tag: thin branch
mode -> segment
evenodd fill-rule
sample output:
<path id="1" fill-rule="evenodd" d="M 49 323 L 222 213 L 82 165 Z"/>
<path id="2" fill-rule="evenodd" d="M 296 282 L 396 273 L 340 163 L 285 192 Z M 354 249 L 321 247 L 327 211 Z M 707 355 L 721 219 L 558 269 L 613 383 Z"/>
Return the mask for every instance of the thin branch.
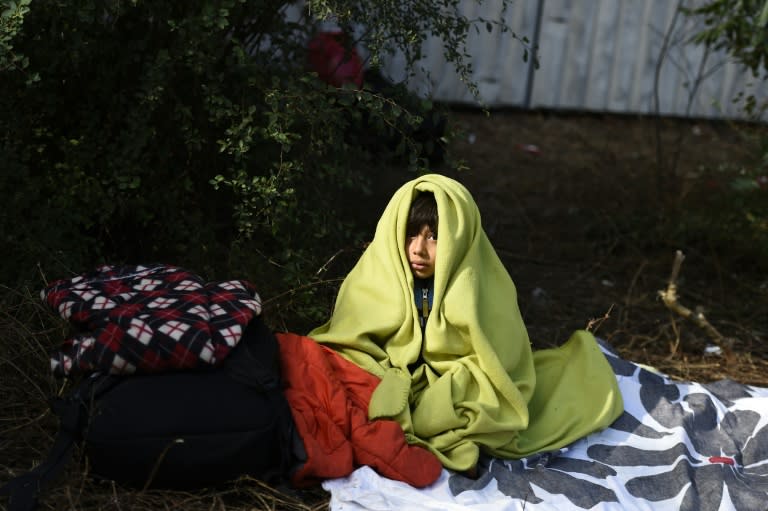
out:
<path id="1" fill-rule="evenodd" d="M 668 309 L 682 317 L 691 321 L 704 330 L 707 335 L 711 338 L 713 342 L 723 349 L 727 357 L 731 355 L 734 342 L 733 338 L 727 338 L 720 333 L 706 318 L 701 308 L 697 308 L 695 311 L 688 308 L 679 303 L 677 291 L 677 280 L 685 257 L 679 249 L 675 255 L 672 269 L 667 288 L 658 292 L 661 298 Z"/>
<path id="2" fill-rule="evenodd" d="M 656 173 L 657 198 L 665 205 L 665 167 L 663 159 L 664 155 L 661 137 L 661 120 L 660 99 L 659 94 L 661 70 L 666 59 L 670 46 L 672 37 L 679 17 L 682 0 L 678 0 L 673 17 L 665 33 L 664 37 L 655 68 L 654 73 L 653 104 L 656 121 L 655 126 L 656 150 L 656 162 L 657 166 Z"/>
<path id="3" fill-rule="evenodd" d="M 610 318 L 610 314 L 614 306 L 612 303 L 608 310 L 602 317 L 590 319 L 586 327 L 586 330 L 592 332 L 594 335 L 602 324 L 608 319 Z M 594 327 L 594 330 L 591 329 Z"/>

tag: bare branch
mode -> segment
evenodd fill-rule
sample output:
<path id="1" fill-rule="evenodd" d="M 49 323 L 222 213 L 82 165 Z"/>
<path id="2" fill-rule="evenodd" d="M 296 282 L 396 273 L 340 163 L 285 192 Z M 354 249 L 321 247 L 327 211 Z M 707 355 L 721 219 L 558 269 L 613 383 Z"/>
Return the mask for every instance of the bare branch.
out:
<path id="1" fill-rule="evenodd" d="M 680 316 L 691 321 L 704 330 L 714 343 L 724 350 L 725 356 L 731 357 L 734 340 L 723 336 L 706 318 L 701 307 L 697 307 L 695 311 L 690 309 L 679 303 L 677 291 L 677 281 L 680 271 L 682 263 L 685 258 L 684 254 L 679 250 L 676 252 L 670 277 L 667 288 L 659 291 L 659 295 L 668 309 Z"/>
<path id="2" fill-rule="evenodd" d="M 610 314 L 614 306 L 612 303 L 608 310 L 602 317 L 590 319 L 586 327 L 586 330 L 592 332 L 594 335 L 604 321 L 610 318 Z M 594 326 L 594 332 L 592 329 Z"/>

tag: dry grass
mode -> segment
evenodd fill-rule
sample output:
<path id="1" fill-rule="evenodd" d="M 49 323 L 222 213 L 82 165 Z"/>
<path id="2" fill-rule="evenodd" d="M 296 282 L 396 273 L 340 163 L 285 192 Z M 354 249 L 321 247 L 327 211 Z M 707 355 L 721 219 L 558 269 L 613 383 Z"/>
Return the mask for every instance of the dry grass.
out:
<path id="1" fill-rule="evenodd" d="M 241 511 L 270 510 L 293 511 L 317 511 L 328 508 L 327 494 L 319 489 L 301 492 L 290 489 L 272 487 L 256 479 L 244 477 L 224 487 L 211 489 L 205 488 L 192 492 L 163 490 L 136 490 L 118 487 L 114 482 L 94 483 L 83 474 L 68 478 L 63 484 L 58 485 L 45 495 L 45 499 L 40 504 L 39 509 L 61 509 L 63 505 L 70 510 L 111 510 L 152 511 L 159 510 L 208 511 L 216 510 Z"/>

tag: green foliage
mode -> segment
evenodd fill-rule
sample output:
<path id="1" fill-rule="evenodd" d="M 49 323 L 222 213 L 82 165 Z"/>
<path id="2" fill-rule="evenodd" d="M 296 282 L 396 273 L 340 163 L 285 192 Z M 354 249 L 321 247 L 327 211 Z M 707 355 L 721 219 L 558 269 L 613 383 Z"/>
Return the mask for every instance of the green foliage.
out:
<path id="1" fill-rule="evenodd" d="M 17 2 L 13 1 L 3 2 L 0 6 L 3 9 L 0 13 L 0 72 L 13 70 L 25 72 L 28 67 L 29 63 L 28 59 L 23 55 L 16 53 L 13 46 L 13 40 L 22 29 L 24 17 L 29 11 L 29 5 L 32 0 L 20 0 Z M 38 74 L 28 75 L 28 82 L 33 82 L 39 79 Z"/>
<path id="2" fill-rule="evenodd" d="M 711 183 L 726 183 L 708 191 L 710 198 L 703 203 L 707 206 L 703 211 L 689 212 L 688 223 L 700 223 L 697 227 L 710 235 L 710 242 L 715 241 L 729 246 L 734 253 L 754 254 L 757 261 L 768 260 L 768 133 L 763 129 L 751 130 L 743 130 L 744 142 L 754 148 L 754 163 L 748 167 L 731 165 L 715 169 L 705 169 Z M 707 27 L 695 36 L 694 41 L 725 51 L 751 71 L 758 80 L 764 83 L 768 80 L 768 0 L 711 0 L 696 8 L 684 10 L 687 15 L 701 18 Z M 744 89 L 733 100 L 742 104 L 743 111 L 754 119 L 759 119 L 768 109 L 768 101 L 760 98 Z"/>
<path id="3" fill-rule="evenodd" d="M 768 0 L 711 0 L 696 8 L 684 10 L 685 14 L 702 18 L 706 28 L 695 36 L 694 41 L 718 49 L 724 49 L 738 61 L 752 71 L 757 78 L 764 82 L 768 79 Z M 746 113 L 759 117 L 768 107 L 768 103 L 760 103 L 755 95 L 744 92 L 735 99 L 743 102 Z"/>
<path id="4" fill-rule="evenodd" d="M 762 262 L 768 262 L 768 132 L 762 129 L 757 136 L 753 136 L 753 142 L 758 148 L 755 152 L 759 157 L 752 165 L 739 167 L 735 172 L 728 172 L 728 185 L 731 191 L 729 195 L 732 201 L 729 208 L 721 208 L 725 211 L 731 210 L 732 224 L 726 227 L 728 233 L 736 233 L 734 241 L 743 243 L 743 251 L 747 253 L 753 252 L 758 255 L 758 260 Z M 744 233 L 740 238 L 737 233 Z"/>
<path id="5" fill-rule="evenodd" d="M 768 180 L 768 166 L 764 163 L 748 167 L 727 165 L 705 170 L 694 194 L 689 198 L 685 213 L 676 225 L 677 231 L 671 234 L 673 238 L 690 246 L 697 246 L 703 250 L 726 255 L 732 264 L 760 271 L 768 270 Z"/>
<path id="6" fill-rule="evenodd" d="M 696 41 L 710 44 L 718 48 L 725 48 L 753 71 L 757 71 L 761 68 L 768 69 L 768 55 L 765 49 L 768 44 L 768 3 L 764 0 L 715 0 L 707 3 L 702 6 L 686 11 L 691 15 L 703 16 L 707 29 L 696 35 Z"/>
<path id="7" fill-rule="evenodd" d="M 487 20 L 470 20 L 459 14 L 457 1 L 310 1 L 301 9 L 291 2 L 230 0 L 153 1 L 87 0 L 73 4 L 59 0 L 0 0 L 0 193 L 6 202 L 0 213 L 3 258 L 0 264 L 0 280 L 8 285 L 58 277 L 87 270 L 97 263 L 161 261 L 185 266 L 213 278 L 242 276 L 256 281 L 267 296 L 284 293 L 286 288 L 316 289 L 319 266 L 341 247 L 355 247 L 361 237 L 344 203 L 361 199 L 370 187 L 370 178 L 388 162 L 425 172 L 424 149 L 435 141 L 420 141 L 413 135 L 423 119 L 437 112 L 429 102 L 416 101 L 405 92 L 388 97 L 373 89 L 333 88 L 307 71 L 305 49 L 320 20 L 331 19 L 358 36 L 356 43 L 368 50 L 373 67 L 386 52 L 401 51 L 412 68 L 421 56 L 421 44 L 430 33 L 443 38 L 446 54 L 466 80 L 470 75 L 464 45 L 468 29 Z M 317 298 L 308 292 L 306 303 Z"/>

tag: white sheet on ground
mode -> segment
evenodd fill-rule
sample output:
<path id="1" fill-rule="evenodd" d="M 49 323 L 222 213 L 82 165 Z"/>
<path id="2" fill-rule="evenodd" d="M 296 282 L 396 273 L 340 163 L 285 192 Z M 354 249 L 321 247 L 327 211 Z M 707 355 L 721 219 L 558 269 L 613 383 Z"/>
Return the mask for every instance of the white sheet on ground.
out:
<path id="1" fill-rule="evenodd" d="M 515 511 L 559 511 L 589 509 L 595 511 L 651 510 L 719 511 L 768 510 L 768 389 L 744 385 L 728 380 L 707 384 L 675 381 L 618 357 L 607 345 L 602 347 L 617 376 L 625 405 L 625 412 L 611 427 L 587 437 L 558 452 L 547 453 L 520 460 L 481 459 L 480 476 L 475 481 L 444 469 L 439 481 L 422 490 L 381 477 L 368 467 L 361 467 L 348 477 L 326 481 L 322 486 L 331 493 L 331 511 L 430 510 Z"/>

